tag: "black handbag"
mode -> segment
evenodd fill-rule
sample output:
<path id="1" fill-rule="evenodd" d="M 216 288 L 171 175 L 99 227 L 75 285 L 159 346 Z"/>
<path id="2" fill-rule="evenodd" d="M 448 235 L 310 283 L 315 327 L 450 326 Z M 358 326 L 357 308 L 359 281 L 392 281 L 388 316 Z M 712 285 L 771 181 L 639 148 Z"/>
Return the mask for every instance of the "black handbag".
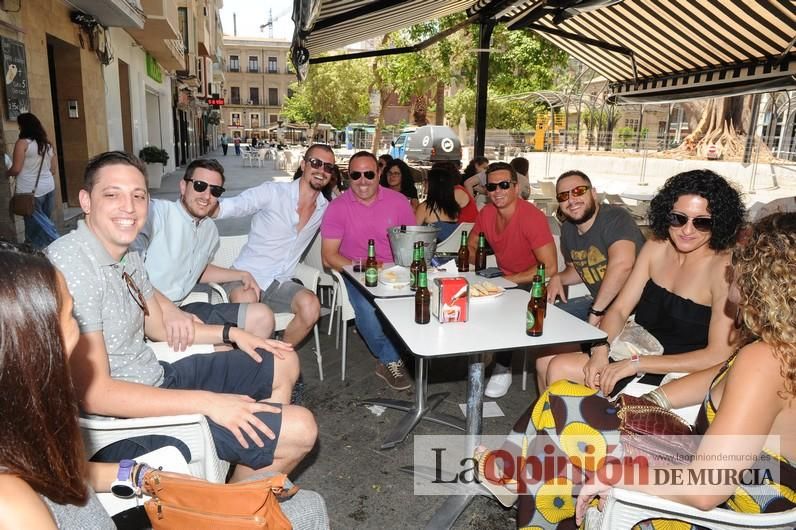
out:
<path id="1" fill-rule="evenodd" d="M 15 192 L 10 201 L 9 210 L 13 214 L 21 216 L 32 216 L 35 208 L 35 194 L 39 181 L 44 159 L 44 155 L 43 154 L 41 160 L 33 190 L 29 193 L 17 193 Z"/>

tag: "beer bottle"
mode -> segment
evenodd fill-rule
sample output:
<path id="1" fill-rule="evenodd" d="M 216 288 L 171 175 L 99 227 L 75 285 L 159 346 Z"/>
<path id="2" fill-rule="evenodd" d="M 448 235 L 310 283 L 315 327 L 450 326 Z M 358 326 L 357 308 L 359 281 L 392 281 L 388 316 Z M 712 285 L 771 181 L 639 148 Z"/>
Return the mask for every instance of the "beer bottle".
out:
<path id="1" fill-rule="evenodd" d="M 539 275 L 533 276 L 533 284 L 531 292 L 531 297 L 527 306 L 526 319 L 526 333 L 530 336 L 537 337 L 543 335 L 544 316 L 546 301 L 543 297 L 541 279 Z"/>
<path id="2" fill-rule="evenodd" d="M 427 274 L 426 270 L 423 270 L 418 273 L 417 282 L 417 289 L 415 293 L 415 322 L 419 324 L 426 324 L 430 322 L 430 299 L 431 297 L 430 292 L 427 286 Z"/>
<path id="3" fill-rule="evenodd" d="M 365 265 L 365 285 L 368 287 L 376 287 L 378 283 L 378 275 L 377 262 L 375 254 L 375 239 L 369 239 L 368 244 L 368 256 Z"/>
<path id="4" fill-rule="evenodd" d="M 469 250 L 467 244 L 467 231 L 462 231 L 460 247 L 458 251 L 457 260 L 457 268 L 459 272 L 469 272 Z"/>
<path id="5" fill-rule="evenodd" d="M 546 277 L 545 275 L 546 269 L 544 263 L 539 263 L 537 266 L 537 274 L 541 277 L 542 292 L 542 296 L 546 302 L 547 297 Z M 546 303 L 545 304 L 545 308 L 544 313 L 546 317 Z"/>
<path id="6" fill-rule="evenodd" d="M 417 291 L 417 274 L 419 266 L 420 252 L 419 247 L 422 246 L 422 242 L 415 242 L 413 250 L 413 260 L 410 265 L 410 287 L 411 291 Z"/>
<path id="7" fill-rule="evenodd" d="M 427 273 L 427 263 L 425 257 L 425 247 L 422 241 L 418 243 L 418 268 L 417 270 L 418 278 L 420 273 Z"/>
<path id="8" fill-rule="evenodd" d="M 486 261 L 487 257 L 485 236 L 483 232 L 479 233 L 477 249 L 475 259 L 475 271 L 479 271 L 486 268 Z"/>

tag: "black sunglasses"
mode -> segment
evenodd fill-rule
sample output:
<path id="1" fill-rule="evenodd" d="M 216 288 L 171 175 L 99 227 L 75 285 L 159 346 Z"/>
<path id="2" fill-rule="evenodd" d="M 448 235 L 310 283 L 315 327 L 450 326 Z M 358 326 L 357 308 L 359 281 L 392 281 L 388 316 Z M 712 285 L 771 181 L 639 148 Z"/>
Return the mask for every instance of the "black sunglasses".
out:
<path id="1" fill-rule="evenodd" d="M 363 176 L 369 180 L 373 180 L 377 174 L 372 171 L 366 171 L 362 172 L 358 171 L 353 171 L 349 173 L 350 178 L 354 181 L 359 180 L 359 178 Z"/>
<path id="2" fill-rule="evenodd" d="M 587 185 L 581 185 L 567 191 L 563 191 L 556 194 L 556 198 L 558 202 L 564 202 L 568 200 L 571 194 L 575 197 L 579 197 L 585 194 L 591 187 Z"/>
<path id="3" fill-rule="evenodd" d="M 129 291 L 131 295 L 138 305 L 142 310 L 145 316 L 149 317 L 149 312 L 147 304 L 141 291 L 135 283 L 131 275 L 127 272 L 123 272 L 123 278 L 127 285 Z M 132 273 L 135 274 L 135 271 Z"/>
<path id="4" fill-rule="evenodd" d="M 497 183 L 486 183 L 485 187 L 488 192 L 492 192 L 497 191 L 498 187 L 503 190 L 508 190 L 514 182 L 507 180 L 505 180 Z"/>
<path id="5" fill-rule="evenodd" d="M 311 157 L 308 157 L 304 159 L 312 168 L 317 169 L 323 167 L 323 171 L 327 173 L 332 173 L 335 168 L 335 164 L 331 163 L 325 162 L 319 159 Z"/>
<path id="6" fill-rule="evenodd" d="M 689 217 L 685 214 L 674 212 L 670 212 L 668 218 L 670 226 L 678 228 L 686 225 L 690 219 L 694 228 L 698 231 L 703 232 L 708 232 L 712 230 L 713 221 L 712 217 Z"/>
<path id="7" fill-rule="evenodd" d="M 212 185 L 204 181 L 188 178 L 187 181 L 192 182 L 194 191 L 198 193 L 203 193 L 209 186 L 211 195 L 217 198 L 221 196 L 225 192 L 225 188 L 221 186 L 216 185 Z"/>

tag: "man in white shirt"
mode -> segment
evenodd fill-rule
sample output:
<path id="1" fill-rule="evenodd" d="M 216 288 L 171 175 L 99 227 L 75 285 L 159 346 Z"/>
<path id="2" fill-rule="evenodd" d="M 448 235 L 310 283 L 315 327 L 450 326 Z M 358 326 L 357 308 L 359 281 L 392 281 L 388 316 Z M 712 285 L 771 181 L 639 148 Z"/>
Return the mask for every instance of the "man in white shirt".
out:
<path id="1" fill-rule="evenodd" d="M 184 330 L 193 328 L 189 314 L 197 317 L 205 324 L 223 325 L 228 324 L 242 328 L 262 338 L 270 338 L 274 328 L 274 314 L 265 304 L 213 304 L 198 302 L 177 307 L 199 283 L 240 281 L 245 289 L 251 289 L 254 295 L 259 296 L 259 288 L 249 272 L 218 267 L 209 263 L 219 246 L 218 229 L 208 214 L 216 208 L 225 180 L 223 166 L 214 159 L 197 159 L 188 166 L 180 184 L 180 198 L 174 202 L 152 199 L 146 223 L 131 247 L 145 257 L 145 266 L 151 282 L 156 289 L 155 295 L 162 307 L 170 344 L 179 343 L 186 346 L 190 345 L 189 337 L 182 337 Z"/>
<path id="2" fill-rule="evenodd" d="M 308 148 L 300 164 L 301 177 L 289 183 L 267 182 L 243 192 L 237 196 L 222 200 L 217 213 L 219 219 L 253 215 L 248 241 L 233 264 L 233 269 L 250 272 L 261 290 L 258 298 L 255 291 L 238 281 L 224 284 L 233 302 L 261 302 L 268 305 L 274 312 L 292 312 L 295 316 L 284 332 L 283 341 L 296 345 L 304 339 L 319 318 L 320 304 L 316 295 L 292 280 L 294 270 L 305 250 L 315 236 L 328 203 L 321 192 L 328 183 L 335 164 L 335 157 L 331 148 L 324 144 L 314 144 Z"/>

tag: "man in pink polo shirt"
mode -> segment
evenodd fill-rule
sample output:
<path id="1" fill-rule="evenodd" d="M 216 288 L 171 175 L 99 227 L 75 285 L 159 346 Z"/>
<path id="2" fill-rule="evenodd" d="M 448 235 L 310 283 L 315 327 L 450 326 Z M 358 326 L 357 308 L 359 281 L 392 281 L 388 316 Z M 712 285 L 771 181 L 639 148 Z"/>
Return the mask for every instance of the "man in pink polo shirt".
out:
<path id="1" fill-rule="evenodd" d="M 356 259 L 366 260 L 369 239 L 374 239 L 377 259 L 381 262 L 392 262 L 393 258 L 387 232 L 388 228 L 399 225 L 415 225 L 415 217 L 409 202 L 404 195 L 379 185 L 377 158 L 369 152 L 361 151 L 353 155 L 349 162 L 350 188 L 328 206 L 321 225 L 323 265 L 339 270 Z M 376 314 L 376 308 L 357 286 L 344 277 L 345 285 L 355 313 L 355 320 L 360 333 L 372 353 L 379 361 L 376 372 L 392 389 L 405 390 L 411 388 L 411 380 L 395 346 L 385 334 Z"/>
<path id="2" fill-rule="evenodd" d="M 519 198 L 517 173 L 510 164 L 503 162 L 494 162 L 487 167 L 485 185 L 490 201 L 479 213 L 468 240 L 471 258 L 473 262 L 479 232 L 484 232 L 487 241 L 494 251 L 498 266 L 506 278 L 529 290 L 539 262 L 545 263 L 547 279 L 557 272 L 557 253 L 554 241 L 545 215 L 532 204 Z M 502 352 L 496 355 L 496 364 L 485 390 L 485 396 L 497 398 L 506 394 L 511 384 L 511 352 Z"/>

